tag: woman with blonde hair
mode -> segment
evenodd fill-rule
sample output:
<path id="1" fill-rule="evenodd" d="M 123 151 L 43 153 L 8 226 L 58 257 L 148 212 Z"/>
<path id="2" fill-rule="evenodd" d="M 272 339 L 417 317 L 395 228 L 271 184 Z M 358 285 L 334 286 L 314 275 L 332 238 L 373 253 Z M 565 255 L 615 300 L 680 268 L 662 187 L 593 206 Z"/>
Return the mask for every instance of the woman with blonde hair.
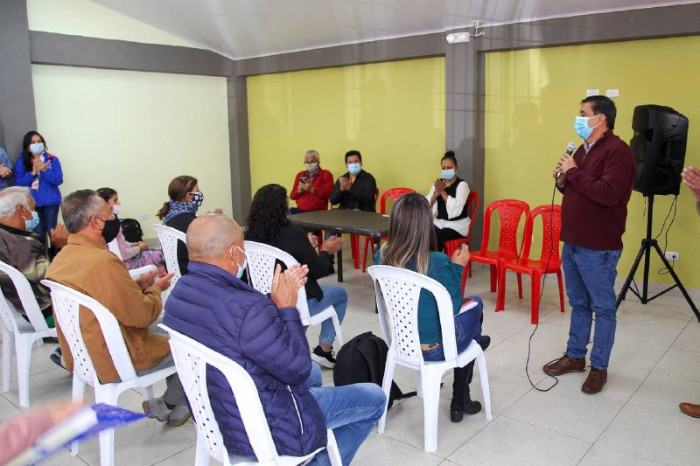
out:
<path id="1" fill-rule="evenodd" d="M 459 248 L 451 258 L 441 252 L 436 252 L 436 237 L 432 219 L 431 208 L 427 200 L 418 193 L 410 193 L 399 198 L 392 208 L 389 227 L 389 240 L 377 254 L 378 263 L 408 269 L 425 275 L 441 283 L 448 291 L 452 299 L 457 349 L 458 353 L 463 352 L 474 339 L 485 349 L 490 343 L 490 337 L 483 335 L 481 327 L 483 306 L 481 299 L 475 296 L 468 297 L 464 302 L 471 302 L 466 311 L 460 312 L 463 304 L 461 285 L 462 271 L 470 259 L 468 247 Z M 426 290 L 421 290 L 418 307 L 418 330 L 424 361 L 444 361 L 444 352 L 437 303 L 434 296 Z M 473 373 L 473 361 L 464 367 L 454 369 L 453 395 L 451 406 L 451 421 L 460 423 L 464 413 L 475 414 L 481 410 L 481 403 L 471 400 L 469 386 Z"/>

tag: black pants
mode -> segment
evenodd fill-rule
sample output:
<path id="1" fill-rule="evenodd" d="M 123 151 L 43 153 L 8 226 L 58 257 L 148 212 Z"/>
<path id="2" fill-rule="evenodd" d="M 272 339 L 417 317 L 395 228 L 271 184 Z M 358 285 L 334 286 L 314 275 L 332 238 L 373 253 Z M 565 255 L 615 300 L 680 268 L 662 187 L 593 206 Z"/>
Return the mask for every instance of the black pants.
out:
<path id="1" fill-rule="evenodd" d="M 458 239 L 462 239 L 466 237 L 456 231 L 450 228 L 444 228 L 440 229 L 434 226 L 437 239 L 437 251 L 443 251 L 445 242 L 451 240 Z"/>

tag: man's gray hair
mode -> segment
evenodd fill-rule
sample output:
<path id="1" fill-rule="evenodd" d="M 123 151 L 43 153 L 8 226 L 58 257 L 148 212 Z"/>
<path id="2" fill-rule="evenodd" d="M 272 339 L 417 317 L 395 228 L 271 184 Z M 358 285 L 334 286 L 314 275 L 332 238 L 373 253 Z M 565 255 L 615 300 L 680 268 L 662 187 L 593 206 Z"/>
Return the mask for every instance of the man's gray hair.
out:
<path id="1" fill-rule="evenodd" d="M 17 209 L 20 205 L 24 206 L 26 209 L 31 211 L 31 195 L 28 187 L 15 186 L 9 187 L 0 192 L 0 218 L 8 218 L 16 214 Z"/>
<path id="2" fill-rule="evenodd" d="M 319 160 L 320 162 L 320 154 L 315 150 L 307 150 L 305 154 L 306 155 L 315 155 L 318 162 Z"/>
<path id="3" fill-rule="evenodd" d="M 97 195 L 94 190 L 86 189 L 73 192 L 64 198 L 61 208 L 64 223 L 67 230 L 71 233 L 76 233 L 84 229 L 88 224 L 92 215 L 101 218 L 102 212 L 102 206 L 105 201 Z"/>

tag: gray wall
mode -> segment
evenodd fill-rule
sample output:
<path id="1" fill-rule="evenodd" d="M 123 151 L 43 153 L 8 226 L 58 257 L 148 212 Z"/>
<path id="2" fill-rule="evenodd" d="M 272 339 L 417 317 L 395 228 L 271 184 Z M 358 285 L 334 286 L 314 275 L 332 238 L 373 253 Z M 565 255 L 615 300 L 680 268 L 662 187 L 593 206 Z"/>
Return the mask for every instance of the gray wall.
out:
<path id="1" fill-rule="evenodd" d="M 22 138 L 26 132 L 36 128 L 36 120 L 31 68 L 31 63 L 29 59 L 30 49 L 30 36 L 28 28 L 27 11 L 25 0 L 3 0 L 2 11 L 0 15 L 0 147 L 5 148 L 11 159 L 15 158 L 20 151 Z"/>
<path id="2" fill-rule="evenodd" d="M 238 219 L 245 219 L 251 202 L 246 76 L 376 62 L 444 56 L 446 69 L 446 148 L 456 150 L 462 172 L 477 192 L 484 193 L 484 145 L 485 53 L 495 51 L 700 34 L 700 4 L 685 5 L 591 15 L 485 28 L 485 36 L 464 44 L 447 45 L 443 33 L 438 33 L 312 50 L 233 62 L 212 52 L 189 48 L 135 43 L 28 31 L 26 0 L 3 0 L 3 13 L 0 18 L 0 142 L 12 156 L 18 153 L 21 136 L 36 125 L 31 70 L 32 63 L 125 70 L 227 76 L 233 216 Z M 479 246 L 481 234 L 481 222 L 475 222 L 472 246 Z"/>

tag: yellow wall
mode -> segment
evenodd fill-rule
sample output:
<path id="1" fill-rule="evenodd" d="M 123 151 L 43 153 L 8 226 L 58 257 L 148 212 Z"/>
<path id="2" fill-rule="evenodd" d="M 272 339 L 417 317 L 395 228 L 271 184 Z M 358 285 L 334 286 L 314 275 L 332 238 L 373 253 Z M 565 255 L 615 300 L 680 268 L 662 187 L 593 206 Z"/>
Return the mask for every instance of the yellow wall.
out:
<path id="1" fill-rule="evenodd" d="M 573 122 L 587 89 L 620 89 L 620 97 L 614 99 L 618 110 L 615 132 L 624 140 L 629 141 L 632 136 L 631 121 L 634 109 L 637 105 L 656 104 L 671 106 L 690 119 L 686 165 L 700 166 L 700 133 L 694 125 L 700 121 L 700 99 L 697 86 L 700 81 L 700 37 L 679 38 L 527 50 L 488 54 L 486 62 L 486 129 L 485 204 L 501 198 L 515 198 L 527 201 L 532 207 L 551 202 L 553 184 L 551 173 L 555 163 L 569 141 L 582 142 L 573 132 Z M 678 202 L 677 216 L 668 239 L 668 251 L 680 251 L 680 261 L 674 267 L 687 287 L 700 287 L 700 248 L 698 244 L 700 221 L 695 209 L 695 199 L 686 187 L 682 187 Z M 645 232 L 644 197 L 634 191 L 628 207 L 627 231 L 623 238 L 625 247 L 617 273 L 626 278 Z M 654 213 L 654 234 L 658 233 L 671 204 L 672 196 L 656 196 Z M 668 279 L 657 274 L 661 261 L 653 260 L 650 281 L 666 283 Z M 556 202 L 561 203 L 561 196 L 557 194 Z M 659 243 L 663 249 L 663 235 Z"/>
<path id="2" fill-rule="evenodd" d="M 407 186 L 426 193 L 432 182 L 440 173 L 439 161 L 444 151 L 444 58 L 433 58 L 266 75 L 248 78 L 248 102 L 252 192 L 269 183 L 279 183 L 291 190 L 295 174 L 302 169 L 304 152 L 309 149 L 320 151 L 322 167 L 331 171 L 336 178 L 346 171 L 343 154 L 351 149 L 358 149 L 363 155 L 363 167 L 375 176 L 380 192 L 393 187 Z"/>
<path id="3" fill-rule="evenodd" d="M 118 190 L 123 206 L 121 216 L 139 219 L 146 237 L 156 237 L 150 225 L 161 222 L 154 215 L 167 199 L 167 185 L 173 177 L 185 174 L 197 177 L 205 197 L 202 211 L 222 207 L 227 214 L 231 212 L 231 190 L 227 117 L 226 78 L 34 65 L 32 69 L 39 132 L 46 138 L 49 151 L 60 158 L 64 172 L 63 196 L 77 189 L 107 187 Z"/>
<path id="4" fill-rule="evenodd" d="M 89 0 L 27 0 L 29 30 L 108 39 L 166 45 L 193 47 L 197 46 L 170 34 L 124 15 Z"/>

